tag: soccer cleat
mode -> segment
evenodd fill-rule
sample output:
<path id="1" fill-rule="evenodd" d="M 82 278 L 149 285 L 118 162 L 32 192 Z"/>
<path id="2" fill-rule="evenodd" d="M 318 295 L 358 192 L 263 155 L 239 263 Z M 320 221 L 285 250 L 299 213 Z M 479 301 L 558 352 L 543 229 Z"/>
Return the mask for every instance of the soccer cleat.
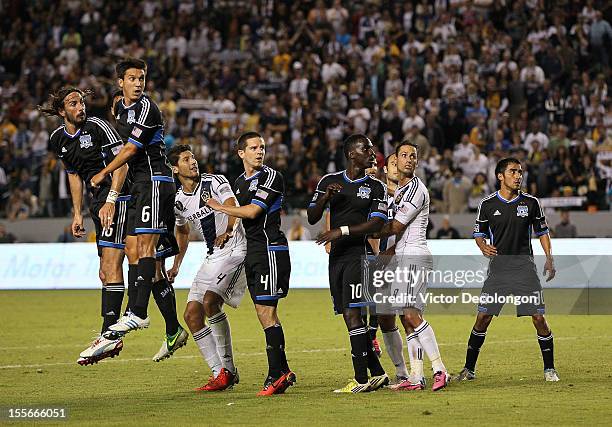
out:
<path id="1" fill-rule="evenodd" d="M 548 369 L 544 370 L 544 373 L 545 381 L 550 382 L 556 382 L 560 381 L 560 379 L 558 375 L 556 370 L 553 368 L 552 369 Z"/>
<path id="2" fill-rule="evenodd" d="M 474 371 L 469 370 L 469 369 L 464 367 L 461 371 L 454 379 L 456 381 L 461 381 L 472 380 L 476 379 L 476 376 Z"/>
<path id="3" fill-rule="evenodd" d="M 443 371 L 439 371 L 434 374 L 433 379 L 434 379 L 432 387 L 432 391 L 437 391 L 447 386 L 451 379 L 450 375 L 447 372 Z"/>
<path id="4" fill-rule="evenodd" d="M 382 350 L 380 345 L 377 339 L 375 337 L 372 341 L 373 348 L 376 355 L 380 358 L 382 354 Z"/>
<path id="5" fill-rule="evenodd" d="M 109 326 L 109 331 L 126 334 L 127 333 L 134 330 L 148 328 L 150 324 L 150 318 L 142 319 L 131 312 L 121 317 L 114 325 Z"/>
<path id="6" fill-rule="evenodd" d="M 174 335 L 170 335 L 166 334 L 166 336 L 159 351 L 155 355 L 152 360 L 158 362 L 165 359 L 170 357 L 176 350 L 186 345 L 189 335 L 180 325 L 178 331 Z"/>
<path id="7" fill-rule="evenodd" d="M 409 379 L 406 377 L 400 375 L 396 375 L 395 379 L 392 381 L 390 381 L 389 386 L 396 386 Z"/>
<path id="8" fill-rule="evenodd" d="M 223 368 L 216 378 L 210 376 L 208 383 L 201 387 L 194 389 L 197 391 L 222 391 L 233 387 L 233 385 L 239 383 L 239 377 L 237 371 L 233 374 L 227 369 Z"/>
<path id="9" fill-rule="evenodd" d="M 369 383 L 369 387 L 367 391 L 375 391 L 389 384 L 389 379 L 386 373 L 381 374 L 383 375 L 377 376 L 372 376 L 369 380 L 368 385 Z"/>
<path id="10" fill-rule="evenodd" d="M 276 379 L 269 377 L 267 378 L 261 391 L 257 393 L 257 396 L 269 396 L 275 394 L 283 394 L 289 386 L 293 385 L 296 381 L 295 373 L 294 374 L 291 370 L 280 377 Z"/>
<path id="11" fill-rule="evenodd" d="M 351 379 L 348 384 L 344 387 L 339 389 L 334 390 L 334 393 L 356 393 L 367 392 L 370 386 L 369 382 L 362 384 L 358 383 L 355 379 Z"/>
<path id="12" fill-rule="evenodd" d="M 80 353 L 80 356 L 77 362 L 80 366 L 85 366 L 97 363 L 101 360 L 109 357 L 113 358 L 119 354 L 123 347 L 123 341 L 120 339 L 108 339 L 101 335 L 102 336 L 97 337 L 87 349 Z"/>
<path id="13" fill-rule="evenodd" d="M 421 378 L 421 380 L 417 382 L 414 382 L 407 379 L 401 383 L 400 383 L 389 388 L 395 391 L 411 391 L 424 390 L 426 385 L 425 378 Z"/>

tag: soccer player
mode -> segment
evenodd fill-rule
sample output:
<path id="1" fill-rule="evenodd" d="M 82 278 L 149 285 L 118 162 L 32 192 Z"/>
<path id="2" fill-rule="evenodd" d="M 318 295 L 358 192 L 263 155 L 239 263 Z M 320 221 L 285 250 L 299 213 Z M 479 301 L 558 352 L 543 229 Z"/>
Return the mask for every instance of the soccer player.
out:
<path id="1" fill-rule="evenodd" d="M 184 318 L 203 357 L 211 369 L 213 374 L 208 383 L 195 390 L 204 391 L 220 391 L 230 388 L 239 381 L 238 373 L 234 364 L 231 335 L 229 322 L 222 307 L 225 302 L 236 309 L 241 300 L 246 288 L 246 280 L 243 269 L 246 252 L 246 242 L 243 226 L 235 218 L 213 210 L 205 204 L 210 197 L 222 204 L 230 206 L 239 206 L 229 183 L 222 175 L 200 174 L 197 162 L 189 145 L 176 145 L 167 153 L 173 171 L 182 185 L 175 196 L 176 233 L 180 253 L 175 257 L 173 266 L 168 272 L 169 280 L 175 280 L 189 243 L 190 224 L 197 229 L 207 246 L 206 257 L 191 286 Z M 208 318 L 209 327 L 204 322 L 204 317 Z"/>
<path id="2" fill-rule="evenodd" d="M 117 356 L 123 347 L 123 343 L 120 337 L 105 338 L 103 334 L 119 319 L 125 289 L 122 269 L 124 241 L 126 229 L 126 217 L 127 203 L 130 197 L 125 191 L 124 184 L 127 172 L 127 166 L 120 167 L 110 177 L 106 177 L 97 188 L 90 188 L 89 183 L 90 178 L 105 167 L 121 149 L 123 144 L 119 135 L 107 122 L 99 118 L 87 116 L 85 101 L 86 93 L 74 87 L 66 87 L 51 96 L 47 107 L 39 107 L 43 114 L 59 116 L 64 122 L 50 136 L 49 149 L 61 159 L 68 174 L 73 207 L 72 234 L 79 239 L 85 235 L 82 213 L 83 181 L 88 186 L 90 200 L 90 212 L 95 226 L 97 247 L 100 258 L 100 277 L 102 281 L 102 310 L 103 322 L 100 334 L 87 349 L 81 353 L 77 363 L 84 365 L 90 365 L 108 357 Z"/>
<path id="3" fill-rule="evenodd" d="M 395 314 L 379 314 L 378 318 L 378 322 L 382 332 L 386 350 L 396 370 L 396 378 L 392 385 L 397 385 L 407 380 L 409 376 L 406 366 L 406 362 L 403 353 L 403 346 L 401 333 L 400 333 L 395 321 Z M 398 188 L 399 174 L 397 166 L 397 155 L 393 153 L 386 158 L 384 169 L 386 179 L 387 191 L 388 220 L 391 221 L 394 217 L 394 192 Z M 394 254 L 395 236 L 392 235 L 385 238 L 380 239 L 380 255 L 387 256 Z M 408 341 L 410 351 L 410 341 Z"/>
<path id="4" fill-rule="evenodd" d="M 133 180 L 131 188 L 132 199 L 128 214 L 128 228 L 129 240 L 136 240 L 138 263 L 136 268 L 131 268 L 131 278 L 136 277 L 137 285 L 134 289 L 135 302 L 127 313 L 109 329 L 122 334 L 149 326 L 148 307 L 149 299 L 152 292 L 166 323 L 166 335 L 159 352 L 152 358 L 157 362 L 170 356 L 187 342 L 188 334 L 180 325 L 177 318 L 174 290 L 163 274 L 160 263 L 156 264 L 156 255 L 163 256 L 172 252 L 171 244 L 173 239 L 175 186 L 172 172 L 167 162 L 163 137 L 164 125 L 161 113 L 156 104 L 144 92 L 147 67 L 144 61 L 136 59 L 127 59 L 116 64 L 118 83 L 124 98 L 115 105 L 115 116 L 119 133 L 126 142 L 123 148 L 104 169 L 91 178 L 92 185 L 96 186 L 112 171 L 128 163 Z"/>
<path id="5" fill-rule="evenodd" d="M 331 229 L 319 235 L 316 241 L 319 245 L 331 242 L 331 248 L 329 256 L 329 283 L 335 314 L 342 314 L 349 334 L 354 372 L 354 378 L 344 387 L 334 391 L 338 393 L 357 393 L 375 390 L 388 384 L 389 380 L 373 348 L 372 341 L 362 317 L 362 309 L 368 305 L 363 296 L 362 265 L 362 257 L 374 254 L 367 236 L 379 231 L 387 219 L 386 189 L 384 183 L 364 173 L 376 159 L 372 143 L 366 135 L 354 134 L 345 139 L 343 149 L 347 164 L 346 170 L 324 176 L 319 182 L 307 211 L 309 224 L 315 224 L 320 220 L 327 205 L 329 205 Z M 372 376 L 368 380 L 368 368 Z"/>
<path id="6" fill-rule="evenodd" d="M 215 210 L 242 219 L 247 239 L 246 273 L 247 285 L 261 325 L 264 330 L 267 345 L 266 349 L 269 369 L 264 385 L 258 396 L 268 396 L 274 394 L 281 394 L 296 381 L 296 375 L 289 368 L 285 352 L 285 338 L 277 310 L 278 301 L 288 295 L 291 266 L 287 240 L 280 228 L 281 222 L 281 208 L 285 192 L 283 176 L 278 172 L 264 165 L 265 143 L 260 133 L 250 131 L 242 134 L 237 141 L 237 153 L 242 160 L 245 172 L 235 181 L 234 192 L 241 206 L 237 207 L 219 203 L 213 198 L 209 198 L 207 204 Z"/>
<path id="7" fill-rule="evenodd" d="M 428 222 L 430 197 L 426 185 L 414 174 L 418 163 L 418 146 L 404 140 L 396 149 L 398 173 L 400 177 L 399 186 L 394 193 L 394 219 L 385 225 L 380 233 L 380 238 L 396 235 L 396 242 L 393 250 L 395 263 L 400 270 L 409 271 L 421 271 L 421 275 L 413 274 L 406 283 L 400 283 L 397 279 L 392 285 L 391 291 L 397 295 L 406 295 L 406 303 L 393 305 L 402 314 L 400 318 L 406 332 L 411 371 L 409 378 L 393 388 L 397 390 L 423 390 L 425 386 L 422 357 L 423 351 L 430 360 L 434 371 L 432 390 L 436 391 L 446 387 L 450 379 L 441 357 L 433 329 L 423 317 L 424 299 L 427 293 L 427 277 L 425 273 L 433 268 L 433 260 L 427 245 L 426 234 Z M 410 346 L 413 339 L 422 351 L 416 351 Z"/>
<path id="8" fill-rule="evenodd" d="M 554 365 L 553 336 L 544 315 L 545 311 L 542 288 L 534 262 L 531 241 L 532 230 L 539 239 L 546 256 L 543 274 L 547 275 L 547 282 L 553 279 L 556 273 L 551 250 L 551 242 L 545 217 L 537 198 L 520 191 L 523 173 L 520 162 L 514 158 L 504 158 L 497 163 L 495 171 L 499 187 L 498 191 L 484 198 L 479 205 L 473 236 L 483 255 L 490 258 L 488 275 L 482 288 L 477 317 L 469 338 L 464 368 L 457 377 L 457 380 L 475 380 L 475 367 L 479 352 L 484 342 L 487 330 L 494 316 L 498 316 L 503 306 L 501 303 L 485 301 L 483 297 L 506 297 L 511 294 L 515 297 L 538 296 L 538 302 L 517 304 L 517 316 L 531 315 L 541 351 L 544 365 L 544 376 L 546 381 L 557 382 L 559 378 Z"/>

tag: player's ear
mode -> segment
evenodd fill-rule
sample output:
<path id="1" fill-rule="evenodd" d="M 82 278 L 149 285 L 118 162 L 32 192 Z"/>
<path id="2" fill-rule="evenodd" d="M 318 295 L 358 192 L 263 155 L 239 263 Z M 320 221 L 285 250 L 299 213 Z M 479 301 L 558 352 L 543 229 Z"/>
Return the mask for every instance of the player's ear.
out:
<path id="1" fill-rule="evenodd" d="M 244 159 L 245 152 L 246 151 L 238 149 L 240 150 L 237 150 L 237 152 L 238 156 L 242 159 Z"/>
<path id="2" fill-rule="evenodd" d="M 171 166 L 171 171 L 172 169 L 173 174 L 178 174 L 179 171 L 177 166 Z"/>
<path id="3" fill-rule="evenodd" d="M 122 78 L 118 78 L 117 81 L 117 83 L 120 89 L 123 89 L 123 82 L 124 82 Z"/>

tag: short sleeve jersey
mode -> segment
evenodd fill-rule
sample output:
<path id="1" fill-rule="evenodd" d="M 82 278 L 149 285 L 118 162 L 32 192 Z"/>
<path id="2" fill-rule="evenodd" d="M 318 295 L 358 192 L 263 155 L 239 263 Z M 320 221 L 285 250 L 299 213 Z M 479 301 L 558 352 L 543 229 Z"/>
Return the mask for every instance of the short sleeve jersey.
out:
<path id="1" fill-rule="evenodd" d="M 486 238 L 490 240 L 491 244 L 496 247 L 498 255 L 533 255 L 531 243 L 532 232 L 538 237 L 549 232 L 544 213 L 537 198 L 528 194 L 521 192 L 512 200 L 505 200 L 500 196 L 498 191 L 481 200 L 479 205 L 473 236 Z"/>
<path id="2" fill-rule="evenodd" d="M 394 195 L 394 220 L 395 220 L 407 226 L 404 231 L 396 240 L 396 253 L 410 254 L 429 253 L 427 246 L 426 234 L 428 223 L 430 199 L 428 190 L 422 181 L 416 176 L 403 186 L 398 188 Z"/>
<path id="3" fill-rule="evenodd" d="M 143 94 L 140 99 L 129 106 L 125 106 L 124 101 L 119 101 L 115 107 L 115 116 L 117 123 L 117 128 L 124 142 L 133 144 L 138 147 L 138 151 L 129 161 L 130 172 L 135 182 L 160 181 L 174 182 L 172 172 L 166 157 L 164 139 L 164 124 L 162 115 L 156 103 L 147 96 Z"/>
<path id="4" fill-rule="evenodd" d="M 119 135 L 107 121 L 94 117 L 88 117 L 82 127 L 73 135 L 69 134 L 63 124 L 53 131 L 49 140 L 49 150 L 56 154 L 61 160 L 68 173 L 78 174 L 90 189 L 90 181 L 92 177 L 103 169 L 107 164 L 111 162 L 123 147 L 123 143 Z M 112 177 L 108 175 L 100 185 L 100 190 L 96 190 L 96 194 L 106 194 L 110 189 Z"/>
<path id="5" fill-rule="evenodd" d="M 388 217 L 387 190 L 385 184 L 379 180 L 367 175 L 354 181 L 348 178 L 346 171 L 329 174 L 320 179 L 310 205 L 315 204 L 319 197 L 324 195 L 328 186 L 333 183 L 337 183 L 342 186 L 342 190 L 331 198 L 329 204 L 331 228 L 361 224 L 373 217 L 378 217 L 387 222 Z M 347 235 L 331 242 L 330 260 L 353 260 L 357 257 L 374 254 L 366 236 L 355 236 Z"/>
<path id="6" fill-rule="evenodd" d="M 214 246 L 215 238 L 227 231 L 228 215 L 212 210 L 206 203 L 210 197 L 222 204 L 231 198 L 235 198 L 234 194 L 227 179 L 223 175 L 203 174 L 198 185 L 191 193 L 185 192 L 182 186 L 178 191 L 175 198 L 175 209 L 176 225 L 180 226 L 189 222 L 200 234 L 207 246 L 207 253 L 212 258 L 220 258 L 226 255 L 239 246 L 246 244 L 243 227 L 240 223 L 233 232 L 233 237 L 225 244 L 223 249 Z"/>
<path id="7" fill-rule="evenodd" d="M 281 210 L 285 192 L 284 178 L 281 173 L 265 165 L 261 170 L 251 177 L 247 178 L 244 173 L 235 180 L 234 192 L 240 205 L 256 204 L 263 209 L 264 213 L 253 219 L 242 219 L 247 239 L 247 249 L 248 257 L 262 255 L 267 258 L 267 252 L 271 250 L 288 250 L 287 240 L 281 229 Z"/>

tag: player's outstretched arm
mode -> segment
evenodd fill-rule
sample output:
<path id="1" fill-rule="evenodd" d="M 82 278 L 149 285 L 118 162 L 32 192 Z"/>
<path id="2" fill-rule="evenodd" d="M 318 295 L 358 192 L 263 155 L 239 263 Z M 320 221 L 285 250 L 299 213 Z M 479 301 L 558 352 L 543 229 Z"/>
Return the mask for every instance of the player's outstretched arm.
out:
<path id="1" fill-rule="evenodd" d="M 211 198 L 207 201 L 207 205 L 212 209 L 226 214 L 237 218 L 248 219 L 254 219 L 263 213 L 264 213 L 264 209 L 260 206 L 252 203 L 248 205 L 242 206 L 232 206 L 221 204 L 217 201 Z"/>
<path id="2" fill-rule="evenodd" d="M 72 235 L 77 238 L 82 238 L 85 234 L 85 230 L 83 226 L 83 219 L 81 209 L 82 209 L 83 187 L 83 182 L 79 175 L 75 173 L 68 173 L 68 177 L 73 207 L 73 221 L 71 227 Z"/>
<path id="3" fill-rule="evenodd" d="M 347 235 L 362 236 L 374 234 L 380 231 L 384 224 L 385 223 L 383 219 L 379 217 L 371 217 L 369 220 L 363 223 L 349 226 L 342 226 L 341 228 L 337 228 L 321 233 L 317 236 L 316 243 L 319 244 L 325 244 L 337 239 L 343 235 Z"/>
<path id="4" fill-rule="evenodd" d="M 188 223 L 183 224 L 185 225 L 177 225 L 175 229 L 175 233 L 179 250 L 179 252 L 174 258 L 173 266 L 167 271 L 167 275 L 170 282 L 174 282 L 175 279 L 178 274 L 181 265 L 187 250 L 189 243 L 189 239 L 190 229 Z"/>
<path id="5" fill-rule="evenodd" d="M 138 147 L 131 143 L 127 143 L 123 147 L 116 157 L 112 160 L 110 164 L 105 167 L 102 171 L 92 177 L 91 182 L 92 187 L 97 187 L 104 179 L 108 174 L 116 170 L 127 163 L 138 151 Z"/>
<path id="6" fill-rule="evenodd" d="M 128 169 L 128 165 L 123 165 L 113 173 L 111 187 L 105 203 L 100 209 L 99 216 L 103 228 L 107 228 L 112 225 L 115 212 L 115 204 L 117 197 L 118 197 L 127 175 Z"/>
<path id="7" fill-rule="evenodd" d="M 317 197 L 316 201 L 310 204 L 307 210 L 308 222 L 312 225 L 316 224 L 321 218 L 327 204 L 336 193 L 340 192 L 342 188 L 341 184 L 337 183 L 332 183 L 326 187 L 325 193 L 322 194 L 321 197 Z"/>
<path id="8" fill-rule="evenodd" d="M 539 239 L 546 256 L 546 261 L 544 266 L 543 275 L 548 275 L 546 281 L 547 282 L 551 281 L 556 275 L 556 270 L 554 264 L 554 260 L 552 254 L 551 241 L 550 237 L 548 233 L 539 236 Z"/>
<path id="9" fill-rule="evenodd" d="M 228 216 L 228 223 L 226 229 L 226 231 L 215 239 L 214 246 L 220 247 L 222 249 L 227 241 L 233 236 L 234 229 L 238 224 L 239 218 L 232 216 Z M 237 201 L 234 197 L 230 197 L 222 204 L 229 207 L 238 207 L 239 205 Z"/>
<path id="10" fill-rule="evenodd" d="M 378 233 L 374 233 L 372 237 L 377 239 L 384 238 L 395 235 L 400 234 L 404 231 L 407 225 L 402 223 L 395 219 L 386 223 L 381 229 Z"/>

